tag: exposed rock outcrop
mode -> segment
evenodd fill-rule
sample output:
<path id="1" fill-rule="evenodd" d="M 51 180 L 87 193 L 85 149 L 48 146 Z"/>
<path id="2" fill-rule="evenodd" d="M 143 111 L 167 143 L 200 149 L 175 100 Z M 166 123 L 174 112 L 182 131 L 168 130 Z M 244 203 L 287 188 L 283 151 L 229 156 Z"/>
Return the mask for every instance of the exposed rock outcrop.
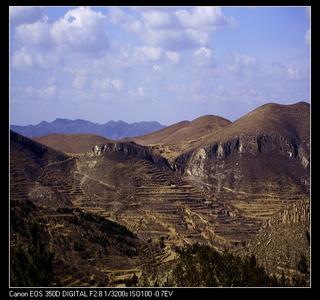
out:
<path id="1" fill-rule="evenodd" d="M 167 167 L 171 169 L 171 166 L 165 158 L 155 153 L 148 147 L 139 145 L 133 142 L 117 142 L 115 143 L 109 143 L 101 145 L 97 145 L 93 147 L 92 151 L 87 153 L 88 156 L 101 156 L 108 153 L 119 153 L 124 158 L 128 156 L 146 160 L 163 167 Z"/>
<path id="2" fill-rule="evenodd" d="M 193 165 L 203 166 L 205 160 L 222 160 L 231 155 L 240 155 L 245 153 L 255 155 L 261 153 L 267 153 L 273 155 L 280 154 L 293 159 L 298 159 L 304 168 L 308 168 L 310 163 L 310 158 L 308 149 L 298 141 L 291 137 L 287 136 L 269 135 L 262 134 L 255 136 L 238 136 L 226 141 L 220 141 L 212 144 L 208 147 L 203 147 L 182 155 L 175 162 L 179 170 L 184 171 L 189 175 L 198 176 L 202 174 L 197 168 L 193 168 Z"/>

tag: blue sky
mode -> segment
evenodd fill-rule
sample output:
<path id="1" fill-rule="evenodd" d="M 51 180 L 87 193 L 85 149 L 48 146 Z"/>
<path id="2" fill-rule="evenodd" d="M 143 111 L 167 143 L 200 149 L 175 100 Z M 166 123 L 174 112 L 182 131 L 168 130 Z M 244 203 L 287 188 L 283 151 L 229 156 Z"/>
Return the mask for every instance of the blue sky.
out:
<path id="1" fill-rule="evenodd" d="M 310 102 L 310 9 L 306 7 L 10 7 L 10 123 L 19 125 L 36 124 L 43 120 L 52 121 L 57 118 L 84 119 L 99 123 L 105 123 L 111 120 L 121 120 L 131 122 L 154 120 L 167 125 L 183 120 L 191 120 L 205 114 L 220 115 L 233 121 L 256 107 L 269 102 L 289 104 L 301 101 Z"/>

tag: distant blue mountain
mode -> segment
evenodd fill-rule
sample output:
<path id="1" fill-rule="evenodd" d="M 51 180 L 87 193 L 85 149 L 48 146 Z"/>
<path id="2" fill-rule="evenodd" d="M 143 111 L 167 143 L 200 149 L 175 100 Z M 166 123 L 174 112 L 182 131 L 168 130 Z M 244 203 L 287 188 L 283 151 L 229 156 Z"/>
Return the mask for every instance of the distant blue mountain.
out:
<path id="1" fill-rule="evenodd" d="M 150 133 L 166 127 L 155 121 L 146 121 L 129 124 L 123 121 L 110 121 L 104 124 L 93 123 L 89 121 L 80 119 L 73 120 L 65 119 L 57 119 L 52 122 L 43 121 L 36 125 L 18 126 L 20 125 L 11 125 L 10 128 L 16 132 L 28 137 L 36 137 L 54 133 L 69 134 L 83 133 L 96 134 L 111 139 L 116 140 L 128 137 L 138 136 Z"/>

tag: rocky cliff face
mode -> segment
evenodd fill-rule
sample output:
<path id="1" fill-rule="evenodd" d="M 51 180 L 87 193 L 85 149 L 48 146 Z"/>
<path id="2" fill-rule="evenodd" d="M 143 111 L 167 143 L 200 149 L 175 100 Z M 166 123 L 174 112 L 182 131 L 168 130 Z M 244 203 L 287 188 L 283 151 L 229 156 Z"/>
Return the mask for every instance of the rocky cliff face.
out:
<path id="1" fill-rule="evenodd" d="M 91 152 L 87 153 L 87 155 L 92 156 L 102 156 L 108 154 L 120 154 L 122 158 L 130 157 L 134 157 L 146 160 L 152 163 L 165 168 L 171 168 L 171 167 L 167 160 L 162 156 L 155 153 L 148 147 L 139 145 L 133 142 L 121 142 L 117 143 L 109 143 L 101 145 L 95 145 Z"/>
<path id="2" fill-rule="evenodd" d="M 201 147 L 182 155 L 175 160 L 175 167 L 181 172 L 192 179 L 215 185 L 219 191 L 222 182 L 229 178 L 229 183 L 234 186 L 240 183 L 244 177 L 263 179 L 264 174 L 269 180 L 272 176 L 276 177 L 278 174 L 271 174 L 278 169 L 283 169 L 280 173 L 284 173 L 289 164 L 292 172 L 287 176 L 294 177 L 294 171 L 300 179 L 300 183 L 307 187 L 309 186 L 309 181 L 308 177 L 310 160 L 309 153 L 309 145 L 302 144 L 299 140 L 289 136 L 258 134 L 260 135 L 240 135 L 228 140 L 218 141 L 208 146 Z M 257 168 L 265 166 L 265 170 Z M 264 160 L 264 163 L 260 162 Z"/>

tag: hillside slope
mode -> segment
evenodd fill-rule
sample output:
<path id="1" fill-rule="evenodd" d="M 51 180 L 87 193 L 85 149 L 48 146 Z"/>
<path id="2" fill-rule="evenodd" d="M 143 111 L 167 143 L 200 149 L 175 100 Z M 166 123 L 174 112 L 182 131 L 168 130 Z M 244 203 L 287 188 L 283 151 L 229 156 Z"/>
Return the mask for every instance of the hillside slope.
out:
<path id="1" fill-rule="evenodd" d="M 33 140 L 60 151 L 67 153 L 83 153 L 91 150 L 95 145 L 104 144 L 110 142 L 110 140 L 100 136 L 91 134 L 49 134 L 49 135 L 37 137 L 33 138 Z"/>
<path id="2" fill-rule="evenodd" d="M 267 218 L 288 202 L 297 199 L 308 198 L 309 185 L 310 143 L 309 138 L 310 123 L 309 113 L 310 105 L 302 102 L 293 105 L 266 104 L 256 109 L 229 125 L 211 134 L 205 139 L 194 144 L 192 149 L 179 156 L 174 162 L 176 166 L 185 177 L 209 192 L 214 194 L 215 198 L 228 201 L 249 217 Z"/>
<path id="3" fill-rule="evenodd" d="M 208 135 L 212 134 L 231 123 L 230 121 L 220 117 L 212 115 L 207 115 L 198 118 L 192 121 L 183 121 L 172 125 L 160 130 L 147 135 L 142 136 L 129 139 L 127 140 L 132 140 L 139 144 L 146 145 L 157 151 L 173 164 L 173 162 L 180 154 L 193 148 L 195 143 L 206 140 Z"/>
<path id="4" fill-rule="evenodd" d="M 198 139 L 211 133 L 231 123 L 230 121 L 220 117 L 212 115 L 205 115 L 207 116 L 202 116 L 192 121 L 184 121 L 177 123 L 155 132 L 143 136 L 132 138 L 136 142 L 144 145 L 157 144 L 175 144 L 182 143 Z"/>

